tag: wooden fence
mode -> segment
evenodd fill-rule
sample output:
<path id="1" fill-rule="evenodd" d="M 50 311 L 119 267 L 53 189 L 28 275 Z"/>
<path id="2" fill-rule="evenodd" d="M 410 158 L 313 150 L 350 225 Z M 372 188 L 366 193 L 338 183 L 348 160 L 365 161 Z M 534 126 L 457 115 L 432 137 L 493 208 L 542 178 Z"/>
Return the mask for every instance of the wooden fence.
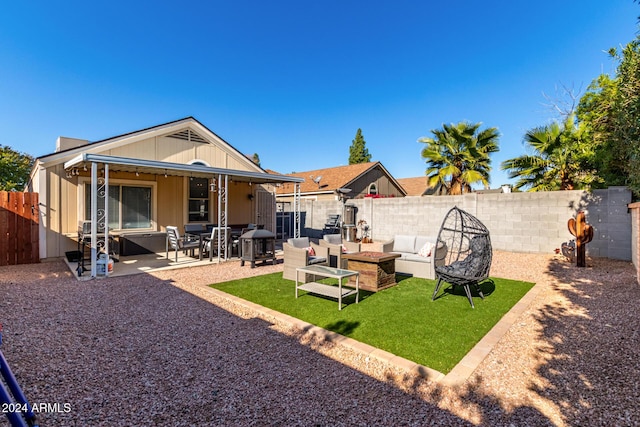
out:
<path id="1" fill-rule="evenodd" d="M 29 193 L 0 191 L 0 266 L 35 263 L 39 262 L 39 222 L 38 193 Z"/>

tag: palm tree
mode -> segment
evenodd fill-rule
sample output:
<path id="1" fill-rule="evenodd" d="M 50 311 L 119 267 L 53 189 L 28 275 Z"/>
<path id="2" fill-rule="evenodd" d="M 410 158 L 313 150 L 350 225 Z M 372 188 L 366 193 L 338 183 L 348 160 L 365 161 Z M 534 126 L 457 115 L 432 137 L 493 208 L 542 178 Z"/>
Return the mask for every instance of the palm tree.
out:
<path id="1" fill-rule="evenodd" d="M 556 122 L 546 126 L 537 127 L 526 132 L 523 140 L 535 153 L 506 160 L 501 164 L 501 169 L 509 172 L 509 178 L 519 178 L 514 187 L 518 189 L 528 187 L 529 191 L 572 190 L 576 188 L 587 188 L 598 179 L 596 173 L 588 168 L 588 161 L 593 159 L 593 145 L 589 144 L 585 136 L 584 126 L 576 126 L 575 115 L 570 115 L 562 126 Z"/>
<path id="2" fill-rule="evenodd" d="M 446 194 L 456 195 L 471 191 L 471 184 L 481 183 L 487 188 L 489 184 L 489 176 L 491 169 L 491 163 L 490 154 L 498 151 L 498 140 L 499 136 L 497 128 L 488 128 L 478 132 L 481 123 L 472 124 L 464 121 L 456 124 L 443 124 L 443 128 L 431 131 L 435 138 L 425 137 L 421 138 L 417 141 L 427 144 L 421 154 L 428 166 L 426 172 L 428 179 L 429 186 L 433 188 L 440 186 Z"/>

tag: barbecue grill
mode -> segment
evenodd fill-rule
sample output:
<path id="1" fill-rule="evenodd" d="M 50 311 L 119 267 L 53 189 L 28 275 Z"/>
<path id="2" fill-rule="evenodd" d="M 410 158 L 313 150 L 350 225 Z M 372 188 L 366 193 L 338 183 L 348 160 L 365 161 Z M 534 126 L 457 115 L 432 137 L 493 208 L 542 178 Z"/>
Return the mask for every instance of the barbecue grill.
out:
<path id="1" fill-rule="evenodd" d="M 254 229 L 245 233 L 240 236 L 242 252 L 241 261 L 241 266 L 244 266 L 245 261 L 251 262 L 251 268 L 255 268 L 256 261 L 266 261 L 271 260 L 273 265 L 276 265 L 275 246 L 275 234 L 267 230 L 261 229 Z"/>

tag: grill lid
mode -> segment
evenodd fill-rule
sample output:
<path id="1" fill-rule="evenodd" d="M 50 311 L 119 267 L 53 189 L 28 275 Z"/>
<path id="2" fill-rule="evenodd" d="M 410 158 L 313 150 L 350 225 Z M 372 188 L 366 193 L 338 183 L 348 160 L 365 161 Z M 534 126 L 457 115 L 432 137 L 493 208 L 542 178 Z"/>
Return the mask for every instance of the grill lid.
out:
<path id="1" fill-rule="evenodd" d="M 275 234 L 267 230 L 263 229 L 256 229 L 248 231 L 241 236 L 241 239 L 249 239 L 270 238 L 275 238 Z"/>

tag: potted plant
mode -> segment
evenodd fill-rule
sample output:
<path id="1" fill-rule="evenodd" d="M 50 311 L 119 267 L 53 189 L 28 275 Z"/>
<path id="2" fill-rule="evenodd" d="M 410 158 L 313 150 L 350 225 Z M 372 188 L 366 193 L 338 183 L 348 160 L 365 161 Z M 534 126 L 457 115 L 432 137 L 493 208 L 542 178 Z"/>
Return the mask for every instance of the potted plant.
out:
<path id="1" fill-rule="evenodd" d="M 358 221 L 357 226 L 360 230 L 361 236 L 361 243 L 372 243 L 372 241 L 370 237 L 369 236 L 369 230 L 370 230 L 369 226 L 366 221 L 366 220 L 362 219 Z"/>

